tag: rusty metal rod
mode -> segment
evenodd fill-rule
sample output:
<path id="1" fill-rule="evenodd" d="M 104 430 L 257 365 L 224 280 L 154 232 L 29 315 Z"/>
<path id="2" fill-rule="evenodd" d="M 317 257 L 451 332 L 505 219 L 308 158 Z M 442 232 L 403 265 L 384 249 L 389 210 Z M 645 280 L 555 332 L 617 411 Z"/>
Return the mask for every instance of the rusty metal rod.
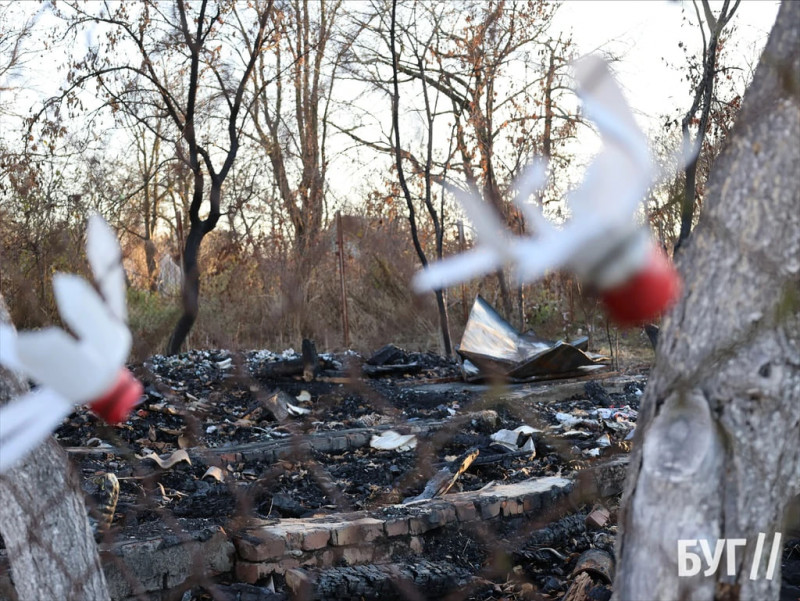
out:
<path id="1" fill-rule="evenodd" d="M 345 348 L 349 348 L 349 323 L 347 301 L 345 270 L 345 252 L 344 248 L 341 215 L 340 211 L 336 211 L 337 244 L 338 250 L 339 270 L 341 297 L 343 337 L 343 343 Z"/>
<path id="2" fill-rule="evenodd" d="M 463 281 L 461 285 L 461 300 L 463 320 L 465 324 L 468 320 L 469 312 L 469 308 L 467 304 L 466 293 L 466 285 Z M 459 241 L 459 252 L 463 254 L 466 248 L 464 232 L 464 225 L 462 220 L 457 220 L 457 226 Z"/>

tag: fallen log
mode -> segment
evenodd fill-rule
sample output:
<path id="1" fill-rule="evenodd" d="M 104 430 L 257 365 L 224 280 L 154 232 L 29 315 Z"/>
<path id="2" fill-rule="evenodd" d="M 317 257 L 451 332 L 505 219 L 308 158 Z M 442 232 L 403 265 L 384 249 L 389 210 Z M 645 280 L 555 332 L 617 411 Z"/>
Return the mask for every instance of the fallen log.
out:
<path id="1" fill-rule="evenodd" d="M 453 464 L 443 468 L 429 480 L 421 494 L 415 497 L 405 499 L 404 504 L 430 499 L 444 495 L 450 490 L 457 480 L 473 463 L 479 455 L 479 450 L 475 449 L 465 454 L 458 462 L 453 462 Z"/>

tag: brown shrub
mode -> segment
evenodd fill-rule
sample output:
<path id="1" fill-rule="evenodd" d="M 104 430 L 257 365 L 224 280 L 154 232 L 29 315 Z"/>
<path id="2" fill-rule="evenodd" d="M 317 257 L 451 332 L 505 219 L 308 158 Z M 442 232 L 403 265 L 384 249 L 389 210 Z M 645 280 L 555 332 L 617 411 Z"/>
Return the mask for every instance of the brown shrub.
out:
<path id="1" fill-rule="evenodd" d="M 299 348 L 303 337 L 314 339 L 321 351 L 343 348 L 342 307 L 336 233 L 333 226 L 324 231 L 314 245 L 301 255 L 268 236 L 245 243 L 226 230 L 214 231 L 205 239 L 201 253 L 201 311 L 187 343 L 190 348 L 269 349 Z M 416 297 L 408 284 L 419 265 L 404 221 L 346 216 L 343 220 L 346 283 L 351 348 L 367 354 L 390 341 L 412 350 L 441 350 L 438 319 L 433 296 Z M 58 322 L 49 276 L 57 270 L 87 274 L 81 228 L 58 222 L 32 231 L 5 219 L 0 226 L 2 265 L 0 284 L 18 328 L 31 328 Z M 525 288 L 525 329 L 532 328 L 540 335 L 553 338 L 572 337 L 579 331 L 598 334 L 596 344 L 603 344 L 604 326 L 595 300 L 583 296 L 570 276 L 556 274 Z M 124 243 L 125 265 L 130 277 L 129 302 L 130 324 L 134 337 L 133 358 L 139 360 L 163 350 L 180 312 L 180 298 L 148 291 L 142 240 L 132 239 Z M 449 290 L 448 301 L 452 339 L 458 343 L 475 294 L 481 294 L 496 307 L 501 306 L 496 278 L 489 277 Z M 165 241 L 156 242 L 160 252 L 167 252 Z M 519 328 L 519 317 L 516 313 L 509 321 Z"/>

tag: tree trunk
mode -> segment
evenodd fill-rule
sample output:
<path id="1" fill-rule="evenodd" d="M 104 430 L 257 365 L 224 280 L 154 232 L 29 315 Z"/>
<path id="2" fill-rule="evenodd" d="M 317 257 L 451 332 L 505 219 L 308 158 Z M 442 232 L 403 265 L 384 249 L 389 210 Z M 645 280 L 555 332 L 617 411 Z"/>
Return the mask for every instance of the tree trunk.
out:
<path id="1" fill-rule="evenodd" d="M 19 601 L 63 600 L 68 601 L 108 601 L 109 595 L 93 536 L 87 520 L 83 495 L 72 474 L 65 455 L 53 438 L 49 437 L 19 464 L 0 477 L 0 532 L 7 549 Z M 0 404 L 4 404 L 13 396 L 23 393 L 27 388 L 24 380 L 0 368 Z M 9 317 L 3 299 L 0 294 L 0 321 L 8 321 Z"/>
<path id="2" fill-rule="evenodd" d="M 147 233 L 145 234 L 144 245 L 146 265 L 147 270 L 148 288 L 151 292 L 156 292 L 158 288 L 157 286 L 156 263 L 155 257 L 157 250 L 149 232 L 149 228 L 147 228 Z"/>
<path id="3" fill-rule="evenodd" d="M 780 584 L 779 565 L 771 581 L 765 578 L 774 533 L 780 532 L 784 506 L 800 486 L 800 269 L 800 117 L 798 77 L 800 70 L 800 3 L 784 2 L 727 147 L 717 160 L 708 183 L 707 205 L 696 230 L 680 255 L 679 264 L 685 275 L 685 295 L 663 324 L 655 366 L 643 402 L 620 521 L 622 529 L 618 542 L 619 567 L 615 585 L 615 599 L 778 599 Z M 735 551 L 733 575 L 728 575 L 728 558 L 724 555 L 716 572 L 705 577 L 706 559 L 698 575 L 679 578 L 678 540 L 707 539 L 713 553 L 717 539 L 746 539 L 746 546 Z M 767 535 L 761 550 L 756 549 L 759 532 Z M 756 561 L 760 566 L 755 580 L 749 577 Z M 703 558 L 699 547 L 689 549 Z"/>
<path id="4" fill-rule="evenodd" d="M 199 314 L 199 273 L 198 258 L 200 246 L 205 233 L 202 222 L 196 224 L 192 222 L 186 241 L 183 258 L 183 266 L 184 274 L 182 290 L 182 302 L 183 312 L 168 342 L 166 354 L 171 355 L 179 353 Z"/>
<path id="5" fill-rule="evenodd" d="M 448 357 L 452 357 L 452 344 L 449 327 L 449 320 L 446 296 L 446 291 L 442 290 L 436 290 L 435 295 L 439 319 L 440 328 L 440 332 L 442 336 L 442 342 L 445 355 Z"/>

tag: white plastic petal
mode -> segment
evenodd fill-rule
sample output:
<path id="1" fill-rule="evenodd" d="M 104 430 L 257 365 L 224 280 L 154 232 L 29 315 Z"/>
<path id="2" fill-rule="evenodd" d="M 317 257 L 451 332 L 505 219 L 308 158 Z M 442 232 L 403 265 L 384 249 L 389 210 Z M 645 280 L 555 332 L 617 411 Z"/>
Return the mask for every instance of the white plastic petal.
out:
<path id="1" fill-rule="evenodd" d="M 435 290 L 444 289 L 470 279 L 488 274 L 502 267 L 504 262 L 502 255 L 494 249 L 483 245 L 478 246 L 466 252 L 451 256 L 430 265 L 415 275 L 413 285 L 416 292 L 420 293 Z"/>
<path id="2" fill-rule="evenodd" d="M 607 64 L 600 58 L 589 55 L 576 63 L 576 71 L 584 113 L 596 126 L 601 136 L 603 147 L 590 166 L 580 188 L 586 198 L 570 200 L 572 210 L 592 206 L 601 214 L 612 213 L 614 217 L 631 217 L 652 181 L 654 173 L 646 138 L 639 128 L 620 88 L 610 72 Z"/>
<path id="3" fill-rule="evenodd" d="M 23 371 L 17 355 L 16 346 L 16 331 L 10 324 L 0 323 L 0 364 L 7 369 L 15 371 Z"/>
<path id="4" fill-rule="evenodd" d="M 109 389 L 117 377 L 119 365 L 112 365 L 103 357 L 98 355 L 89 347 L 80 343 L 59 328 L 47 328 L 38 331 L 18 333 L 17 348 L 20 361 L 26 373 L 38 383 L 51 388 L 73 403 L 82 403 L 96 399 Z"/>
<path id="5" fill-rule="evenodd" d="M 74 409 L 74 405 L 50 388 L 42 388 L 17 398 L 0 408 L 0 473 L 6 472 L 46 438 Z"/>
<path id="6" fill-rule="evenodd" d="M 117 236 L 103 218 L 98 215 L 94 215 L 89 218 L 87 229 L 87 235 L 86 248 L 88 260 L 98 286 L 112 313 L 122 322 L 127 322 L 126 291 L 125 276 L 122 261 L 122 255 Z"/>
<path id="7" fill-rule="evenodd" d="M 526 237 L 513 236 L 488 204 L 477 197 L 445 184 L 463 206 L 478 234 L 478 243 L 473 254 L 463 254 L 429 266 L 414 282 L 417 292 L 453 285 L 511 264 L 520 282 L 531 282 L 556 269 L 568 266 L 579 275 L 590 279 L 596 276 L 599 261 L 638 227 L 634 219 L 635 213 L 654 178 L 654 171 L 646 138 L 639 128 L 621 90 L 604 61 L 596 57 L 588 57 L 576 63 L 576 77 L 585 115 L 597 126 L 603 145 L 590 164 L 580 185 L 566 196 L 573 218 L 559 230 L 544 218 L 539 208 L 523 201 L 544 182 L 546 170 L 542 161 L 532 163 L 520 176 L 516 185 L 518 191 L 514 201 L 533 226 L 534 236 Z"/>
<path id="8" fill-rule="evenodd" d="M 539 237 L 552 235 L 556 231 L 552 223 L 545 218 L 539 206 L 533 204 L 527 201 L 528 197 L 536 191 L 544 187 L 547 180 L 546 172 L 547 164 L 544 160 L 535 160 L 522 171 L 516 183 L 518 189 L 513 201 L 515 205 L 522 213 L 525 220 L 533 226 L 533 232 Z"/>
<path id="9" fill-rule="evenodd" d="M 452 193 L 462 206 L 476 231 L 480 243 L 498 248 L 502 246 L 504 235 L 508 233 L 507 229 L 497 213 L 490 205 L 471 193 L 445 182 L 443 186 Z"/>
<path id="10" fill-rule="evenodd" d="M 588 233 L 593 235 L 593 228 L 586 228 L 577 223 L 568 223 L 558 234 L 541 239 L 537 238 L 524 238 L 514 242 L 511 248 L 515 270 L 518 281 L 524 283 L 536 281 L 545 275 L 549 271 L 559 268 L 566 263 L 574 256 L 579 249 L 583 248 L 589 239 Z"/>
<path id="11" fill-rule="evenodd" d="M 118 368 L 123 365 L 129 354 L 131 343 L 131 335 L 126 325 L 110 313 L 109 309 L 91 285 L 82 278 L 72 274 L 56 273 L 53 279 L 53 287 L 60 315 L 64 321 L 80 340 L 91 348 L 111 366 Z"/>

